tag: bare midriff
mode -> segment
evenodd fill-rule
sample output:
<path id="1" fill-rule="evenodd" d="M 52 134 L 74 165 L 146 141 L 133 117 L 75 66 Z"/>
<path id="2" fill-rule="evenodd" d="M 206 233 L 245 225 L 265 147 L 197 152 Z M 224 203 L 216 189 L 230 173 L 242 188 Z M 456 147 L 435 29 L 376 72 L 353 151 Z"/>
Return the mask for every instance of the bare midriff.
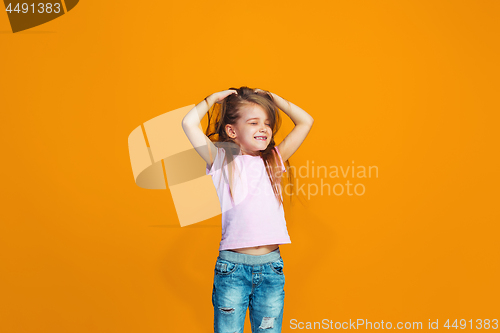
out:
<path id="1" fill-rule="evenodd" d="M 274 244 L 272 245 L 268 245 L 252 247 L 234 249 L 230 249 L 230 251 L 232 251 L 245 254 L 254 255 L 262 255 L 267 254 L 279 248 L 279 244 Z"/>

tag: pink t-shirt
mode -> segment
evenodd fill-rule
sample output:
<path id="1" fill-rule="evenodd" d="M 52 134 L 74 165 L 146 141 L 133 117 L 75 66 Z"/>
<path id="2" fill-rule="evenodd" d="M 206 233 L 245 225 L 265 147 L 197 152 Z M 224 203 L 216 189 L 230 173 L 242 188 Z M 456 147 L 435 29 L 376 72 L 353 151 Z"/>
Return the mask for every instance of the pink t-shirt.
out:
<path id="1" fill-rule="evenodd" d="M 231 200 L 229 190 L 229 173 L 227 164 L 223 166 L 225 159 L 225 149 L 218 147 L 214 162 L 211 169 L 206 164 L 206 174 L 211 176 L 220 201 L 222 216 L 222 234 L 219 251 L 224 250 L 275 244 L 282 244 L 291 243 L 287 230 L 283 207 L 277 200 L 275 196 L 265 168 L 264 162 L 260 156 L 244 155 L 239 154 L 234 156 L 234 160 L 230 163 L 229 168 L 235 163 L 233 182 L 234 191 L 233 195 L 234 205 Z M 283 172 L 287 172 L 277 147 L 275 146 Z"/>

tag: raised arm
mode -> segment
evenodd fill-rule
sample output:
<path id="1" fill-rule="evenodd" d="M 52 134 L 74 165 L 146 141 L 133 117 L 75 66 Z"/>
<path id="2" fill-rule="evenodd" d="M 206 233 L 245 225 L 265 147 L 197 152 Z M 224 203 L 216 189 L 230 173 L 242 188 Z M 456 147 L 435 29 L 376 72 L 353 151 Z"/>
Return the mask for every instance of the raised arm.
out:
<path id="1" fill-rule="evenodd" d="M 292 103 L 273 93 L 271 93 L 279 109 L 281 109 L 284 113 L 288 115 L 295 125 L 291 132 L 288 134 L 278 146 L 278 148 L 282 157 L 283 161 L 287 160 L 295 153 L 307 136 L 315 120 L 309 114 L 299 107 Z"/>
<path id="2" fill-rule="evenodd" d="M 220 92 L 211 95 L 191 109 L 182 120 L 182 127 L 186 135 L 193 146 L 198 153 L 205 161 L 211 167 L 217 151 L 216 147 L 200 128 L 200 123 L 202 119 L 214 103 L 219 102 L 231 93 L 236 92 L 233 90 L 228 90 Z"/>

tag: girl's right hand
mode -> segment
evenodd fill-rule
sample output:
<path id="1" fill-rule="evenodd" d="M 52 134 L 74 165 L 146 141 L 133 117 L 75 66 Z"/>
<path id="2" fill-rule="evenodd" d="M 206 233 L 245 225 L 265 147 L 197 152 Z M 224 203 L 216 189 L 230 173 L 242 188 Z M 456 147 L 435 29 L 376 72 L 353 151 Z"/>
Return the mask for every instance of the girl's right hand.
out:
<path id="1" fill-rule="evenodd" d="M 217 92 L 212 94 L 210 97 L 213 102 L 214 100 L 214 103 L 221 104 L 224 99 L 231 94 L 237 94 L 237 91 L 235 90 L 225 90 L 223 91 Z"/>

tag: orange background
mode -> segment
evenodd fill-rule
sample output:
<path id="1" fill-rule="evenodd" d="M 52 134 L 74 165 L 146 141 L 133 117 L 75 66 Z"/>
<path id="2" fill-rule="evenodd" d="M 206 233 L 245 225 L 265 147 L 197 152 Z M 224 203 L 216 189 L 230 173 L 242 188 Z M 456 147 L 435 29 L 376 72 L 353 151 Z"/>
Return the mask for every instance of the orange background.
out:
<path id="1" fill-rule="evenodd" d="M 325 179 L 330 183 L 364 183 L 367 192 L 362 196 L 319 195 L 285 204 L 285 212 L 292 244 L 281 246 L 286 278 L 283 332 L 291 332 L 290 321 L 353 320 L 423 322 L 425 331 L 429 319 L 444 324 L 445 319 L 499 319 L 499 259 L 498 160 L 499 60 L 500 5 L 495 1 L 360 1 L 147 2 L 86 0 L 61 18 L 13 35 L 5 12 L 0 14 L 2 143 L 2 219 L 0 234 L 1 287 L 0 332 L 211 332 L 213 324 L 211 297 L 214 267 L 220 239 L 220 216 L 188 227 L 180 228 L 169 190 L 145 190 L 134 184 L 126 138 L 140 124 L 163 113 L 198 102 L 211 93 L 244 85 L 269 90 L 295 103 L 314 117 L 315 125 L 299 150 L 290 159 L 291 165 L 353 166 L 378 166 L 378 179 Z M 285 121 L 276 141 L 280 142 L 294 125 L 284 113 Z M 319 179 L 301 179 L 302 183 L 319 183 Z M 250 332 L 248 317 L 245 332 Z"/>

